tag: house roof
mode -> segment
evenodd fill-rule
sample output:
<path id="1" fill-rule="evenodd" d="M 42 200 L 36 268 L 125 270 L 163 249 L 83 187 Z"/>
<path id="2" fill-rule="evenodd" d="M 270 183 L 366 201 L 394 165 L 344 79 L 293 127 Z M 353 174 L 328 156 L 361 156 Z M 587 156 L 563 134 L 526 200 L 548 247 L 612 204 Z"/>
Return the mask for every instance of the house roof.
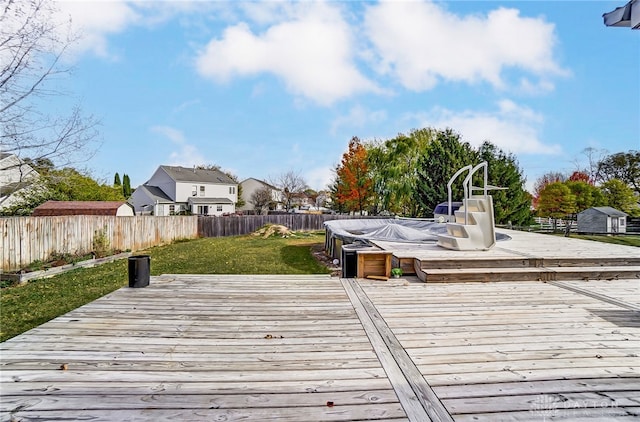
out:
<path id="1" fill-rule="evenodd" d="M 160 166 L 171 178 L 177 182 L 192 182 L 203 183 L 226 184 L 236 185 L 237 183 L 228 176 L 220 171 L 216 170 L 209 170 L 194 168 L 189 168 L 177 166 Z"/>
<path id="2" fill-rule="evenodd" d="M 141 188 L 147 191 L 148 195 L 151 199 L 160 203 L 173 203 L 170 197 L 165 194 L 163 190 L 158 187 L 149 185 L 142 185 L 137 189 Z"/>
<path id="3" fill-rule="evenodd" d="M 599 212 L 608 216 L 615 217 L 626 217 L 628 214 L 611 207 L 606 206 L 604 207 L 592 207 L 591 209 L 595 210 Z"/>
<path id="4" fill-rule="evenodd" d="M 233 204 L 232 200 L 228 198 L 218 198 L 198 197 L 190 197 L 188 200 L 189 203 L 198 204 Z"/>
<path id="5" fill-rule="evenodd" d="M 258 182 L 263 185 L 273 190 L 278 190 L 280 189 L 262 180 L 251 177 L 242 181 L 241 184 L 243 184 L 249 180 L 253 180 Z"/>
<path id="6" fill-rule="evenodd" d="M 48 216 L 71 215 L 116 215 L 118 209 L 123 205 L 131 206 L 123 201 L 47 201 L 34 209 L 32 216 Z"/>

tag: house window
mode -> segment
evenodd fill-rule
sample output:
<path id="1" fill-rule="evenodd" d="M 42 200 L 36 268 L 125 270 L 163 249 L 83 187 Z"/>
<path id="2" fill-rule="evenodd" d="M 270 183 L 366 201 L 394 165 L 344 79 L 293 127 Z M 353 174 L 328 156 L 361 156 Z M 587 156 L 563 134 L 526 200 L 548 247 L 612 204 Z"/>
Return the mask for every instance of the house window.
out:
<path id="1" fill-rule="evenodd" d="M 218 212 L 222 212 L 223 210 L 223 206 L 221 205 L 217 205 L 217 210 Z"/>
<path id="2" fill-rule="evenodd" d="M 175 205 L 171 204 L 170 206 L 169 204 L 169 214 L 171 215 L 175 215 Z"/>
<path id="3" fill-rule="evenodd" d="M 209 213 L 209 207 L 205 205 L 206 206 L 198 206 L 198 214 L 201 215 L 208 215 Z"/>
<path id="4" fill-rule="evenodd" d="M 229 187 L 229 194 L 235 194 L 236 192 L 236 188 L 234 187 Z"/>
<path id="5" fill-rule="evenodd" d="M 192 185 L 192 196 L 197 196 L 197 185 Z"/>
<path id="6" fill-rule="evenodd" d="M 620 224 L 619 222 L 620 227 L 624 227 L 625 226 L 625 222 L 626 222 L 625 218 L 620 218 Z"/>
<path id="7" fill-rule="evenodd" d="M 205 186 L 200 186 L 199 188 L 200 196 L 205 196 Z"/>

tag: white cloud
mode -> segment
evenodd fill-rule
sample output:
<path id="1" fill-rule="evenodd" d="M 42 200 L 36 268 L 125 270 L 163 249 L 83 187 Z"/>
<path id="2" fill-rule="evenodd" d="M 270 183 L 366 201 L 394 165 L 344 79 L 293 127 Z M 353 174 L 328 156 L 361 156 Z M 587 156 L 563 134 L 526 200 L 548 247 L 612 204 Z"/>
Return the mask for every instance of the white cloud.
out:
<path id="1" fill-rule="evenodd" d="M 347 115 L 337 117 L 331 124 L 330 134 L 335 135 L 341 128 L 350 128 L 359 129 L 364 128 L 368 125 L 379 124 L 387 119 L 387 113 L 383 110 L 370 111 L 360 105 L 356 105 L 350 109 Z"/>
<path id="2" fill-rule="evenodd" d="M 492 112 L 467 110 L 462 112 L 456 112 L 445 109 L 435 109 L 430 112 L 412 116 L 412 118 L 418 120 L 420 125 L 441 128 L 452 128 L 457 132 L 461 134 L 464 140 L 475 146 L 479 146 L 486 140 L 506 151 L 514 153 L 531 154 L 561 154 L 561 146 L 556 144 L 546 144 L 540 139 L 539 130 L 544 121 L 542 116 L 529 108 L 521 106 L 509 100 L 501 100 L 498 104 L 498 109 Z"/>
<path id="3" fill-rule="evenodd" d="M 563 75 L 567 73 L 554 61 L 553 50 L 556 43 L 555 26 L 539 18 L 522 17 L 516 9 L 502 7 L 492 11 L 485 16 L 476 15 L 458 16 L 446 10 L 446 5 L 437 4 L 427 1 L 393 2 L 385 1 L 367 8 L 364 23 L 365 31 L 373 44 L 378 56 L 376 64 L 378 71 L 396 78 L 403 86 L 411 90 L 419 91 L 431 89 L 441 80 L 458 81 L 473 83 L 485 81 L 498 88 L 505 88 L 503 73 L 506 68 L 516 68 L 540 77 L 551 75 Z"/>
<path id="4" fill-rule="evenodd" d="M 239 2 L 239 6 L 242 10 L 245 16 L 255 23 L 267 25 L 283 21 L 283 18 L 288 19 L 296 14 L 292 3 L 288 3 L 280 1 L 270 1 L 254 2 L 245 1 L 243 2 Z"/>
<path id="5" fill-rule="evenodd" d="M 132 26 L 142 26 L 151 27 L 163 23 L 180 15 L 202 17 L 207 11 L 218 12 L 228 9 L 223 2 L 183 1 L 157 1 L 103 0 L 55 0 L 55 5 L 58 9 L 54 18 L 60 30 L 65 32 L 68 28 L 67 22 L 71 21 L 71 31 L 80 38 L 73 45 L 71 50 L 72 56 L 90 52 L 100 57 L 112 60 L 118 59 L 117 54 L 110 48 L 109 37 L 124 32 Z"/>
<path id="6" fill-rule="evenodd" d="M 196 66 L 199 73 L 218 82 L 225 82 L 235 77 L 254 76 L 263 73 L 270 73 L 282 79 L 290 93 L 310 99 L 322 105 L 329 105 L 337 100 L 362 92 L 378 91 L 377 87 L 359 72 L 352 60 L 354 42 L 349 26 L 342 17 L 338 7 L 329 3 L 295 3 L 295 14 L 289 20 L 272 25 L 263 33 L 256 35 L 245 22 L 226 28 L 221 39 L 212 39 L 196 58 Z"/>
<path id="7" fill-rule="evenodd" d="M 114 54 L 109 51 L 107 38 L 110 35 L 122 32 L 129 26 L 140 22 L 142 16 L 128 4 L 124 1 L 57 1 L 56 4 L 59 9 L 55 20 L 63 22 L 70 20 L 73 32 L 79 35 L 78 41 L 73 45 L 72 54 L 79 54 L 89 51 L 103 58 L 115 58 Z"/>
<path id="8" fill-rule="evenodd" d="M 171 141 L 178 149 L 170 153 L 169 158 L 169 165 L 176 165 L 189 167 L 196 165 L 201 165 L 207 162 L 205 158 L 194 145 L 189 144 L 182 132 L 174 128 L 166 126 L 153 126 L 150 130 L 165 137 Z"/>

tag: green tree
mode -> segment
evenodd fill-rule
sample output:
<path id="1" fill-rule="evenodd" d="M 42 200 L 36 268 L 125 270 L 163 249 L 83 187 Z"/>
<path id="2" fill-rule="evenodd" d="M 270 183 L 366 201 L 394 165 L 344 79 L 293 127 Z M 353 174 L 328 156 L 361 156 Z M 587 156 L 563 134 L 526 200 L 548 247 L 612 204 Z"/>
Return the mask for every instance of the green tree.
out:
<path id="1" fill-rule="evenodd" d="M 53 163 L 50 159 L 41 157 L 35 159 L 25 158 L 24 161 L 27 165 L 28 164 L 41 175 L 45 175 L 49 173 L 49 171 L 53 170 L 55 167 Z"/>
<path id="2" fill-rule="evenodd" d="M 571 217 L 576 211 L 576 200 L 570 189 L 563 182 L 554 182 L 545 186 L 540 192 L 537 209 L 539 216 L 553 218 L 554 231 L 557 227 L 557 220 L 565 218 L 570 225 Z"/>
<path id="3" fill-rule="evenodd" d="M 114 178 L 113 186 L 121 186 L 122 184 L 119 173 L 117 172 L 116 171 Z"/>
<path id="4" fill-rule="evenodd" d="M 584 181 L 576 181 L 570 179 L 564 183 L 568 187 L 575 198 L 575 213 L 579 213 L 589 208 L 596 206 L 601 206 L 605 204 L 605 200 L 601 190 L 594 186 Z"/>
<path id="5" fill-rule="evenodd" d="M 34 208 L 49 200 L 68 201 L 121 201 L 125 200 L 121 189 L 94 180 L 90 175 L 71 168 L 65 168 L 58 170 L 50 170 L 47 174 L 42 176 L 33 188 L 21 193 L 17 201 L 13 205 L 2 210 L 2 215 L 30 215 Z"/>
<path id="6" fill-rule="evenodd" d="M 534 185 L 533 200 L 533 206 L 536 210 L 538 207 L 538 203 L 541 191 L 548 185 L 555 182 L 563 182 L 567 180 L 567 176 L 562 173 L 558 172 L 548 172 L 537 179 Z"/>
<path id="7" fill-rule="evenodd" d="M 373 184 L 376 208 L 395 214 L 413 216 L 418 213 L 419 205 L 415 200 L 416 185 L 418 180 L 418 163 L 420 158 L 425 152 L 428 145 L 437 135 L 434 129 L 426 128 L 412 131 L 407 135 L 401 134 L 383 143 L 373 144 L 367 147 L 369 168 Z"/>
<path id="8" fill-rule="evenodd" d="M 428 144 L 423 155 L 419 159 L 417 165 L 417 179 L 414 199 L 419 206 L 416 216 L 432 217 L 436 205 L 448 199 L 447 184 L 456 171 L 467 165 L 477 163 L 479 154 L 468 143 L 460 141 L 460 135 L 448 129 L 437 132 L 436 139 Z M 462 183 L 455 183 L 452 187 L 452 196 L 454 200 L 460 200 L 463 196 Z"/>
<path id="9" fill-rule="evenodd" d="M 489 142 L 484 142 L 479 149 L 479 160 L 488 162 L 488 181 L 490 185 L 507 188 L 503 190 L 496 190 L 489 192 L 493 196 L 494 208 L 494 216 L 496 224 L 512 224 L 524 226 L 532 223 L 533 217 L 531 210 L 532 197 L 525 189 L 526 181 L 514 155 L 506 153 Z"/>
<path id="10" fill-rule="evenodd" d="M 640 215 L 640 210 L 638 206 L 638 198 L 634 195 L 634 191 L 624 181 L 617 179 L 612 179 L 603 183 L 600 188 L 604 197 L 604 202 L 609 206 L 624 212 L 630 215 L 635 216 Z"/>
<path id="11" fill-rule="evenodd" d="M 128 175 L 123 173 L 122 191 L 124 198 L 127 199 L 130 197 L 132 192 L 130 184 L 130 179 Z"/>
<path id="12" fill-rule="evenodd" d="M 58 200 L 77 201 L 120 201 L 125 199 L 120 189 L 99 182 L 93 179 L 89 174 L 81 172 L 72 168 L 66 168 L 59 170 L 55 170 L 50 173 L 48 180 L 48 188 L 54 192 Z"/>
<path id="13" fill-rule="evenodd" d="M 597 181 L 604 182 L 614 179 L 618 179 L 629 186 L 638 194 L 640 194 L 640 151 L 634 150 L 626 152 L 621 152 L 610 155 L 601 160 L 598 164 L 597 177 Z"/>

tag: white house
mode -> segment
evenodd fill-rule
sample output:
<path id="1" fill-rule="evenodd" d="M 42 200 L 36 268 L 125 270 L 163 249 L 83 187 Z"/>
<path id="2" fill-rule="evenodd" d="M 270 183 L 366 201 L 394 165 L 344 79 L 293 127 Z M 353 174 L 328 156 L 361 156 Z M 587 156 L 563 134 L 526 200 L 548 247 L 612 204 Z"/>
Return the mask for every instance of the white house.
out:
<path id="1" fill-rule="evenodd" d="M 277 188 L 264 181 L 253 178 L 247 178 L 240 183 L 242 187 L 242 198 L 245 202 L 245 205 L 240 210 L 246 211 L 255 210 L 255 205 L 251 202 L 253 194 L 260 189 L 269 189 L 271 196 L 271 204 L 268 205 L 270 209 L 277 210 L 282 210 L 282 192 Z"/>
<path id="2" fill-rule="evenodd" d="M 0 208 L 8 207 L 19 199 L 19 193 L 30 189 L 39 176 L 38 172 L 32 168 L 29 164 L 25 163 L 14 154 L 0 153 Z"/>
<path id="3" fill-rule="evenodd" d="M 221 215 L 235 212 L 235 205 L 238 199 L 237 194 L 238 184 L 229 177 L 220 171 L 174 166 L 160 166 L 148 181 L 136 188 L 129 200 L 134 207 L 136 214 L 150 214 L 161 216 L 189 213 L 196 215 Z"/>

